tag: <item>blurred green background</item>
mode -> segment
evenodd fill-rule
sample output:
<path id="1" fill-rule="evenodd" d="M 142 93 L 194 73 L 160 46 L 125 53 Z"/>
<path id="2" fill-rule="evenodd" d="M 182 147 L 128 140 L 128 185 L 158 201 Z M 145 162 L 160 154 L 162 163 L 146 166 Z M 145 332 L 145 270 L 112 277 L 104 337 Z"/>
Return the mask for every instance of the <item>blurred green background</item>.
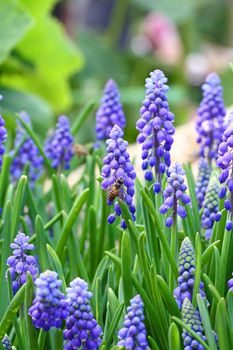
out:
<path id="1" fill-rule="evenodd" d="M 14 127 L 14 111 L 27 110 L 30 114 L 37 132 L 44 135 L 53 124 L 57 114 L 67 114 L 73 121 L 82 107 L 90 100 L 95 100 L 98 104 L 106 81 L 110 78 L 115 79 L 120 89 L 127 119 L 126 138 L 133 143 L 136 136 L 135 123 L 138 118 L 140 105 L 144 96 L 144 81 L 150 71 L 160 67 L 168 77 L 170 86 L 169 97 L 171 109 L 176 114 L 176 125 L 180 124 L 193 117 L 201 97 L 200 86 L 208 72 L 215 71 L 220 74 L 224 87 L 224 96 L 227 107 L 233 103 L 232 87 L 233 76 L 228 63 L 233 60 L 233 2 L 229 0 L 75 0 L 58 1 L 54 0 L 0 0 L 0 94 L 4 96 L 1 105 L 9 127 Z M 94 139 L 94 112 L 76 137 L 79 142 L 87 142 Z"/>

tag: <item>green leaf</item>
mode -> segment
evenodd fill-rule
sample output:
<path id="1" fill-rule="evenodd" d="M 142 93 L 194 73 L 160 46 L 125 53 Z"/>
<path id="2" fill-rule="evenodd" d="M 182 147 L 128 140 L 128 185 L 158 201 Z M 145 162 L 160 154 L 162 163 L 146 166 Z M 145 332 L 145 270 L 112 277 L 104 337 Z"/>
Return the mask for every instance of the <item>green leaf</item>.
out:
<path id="1" fill-rule="evenodd" d="M 2 281 L 0 284 L 0 301 L 1 299 L 0 308 L 0 320 L 3 315 L 7 306 L 8 302 L 7 297 L 7 284 L 5 280 L 5 275 L 7 268 L 7 259 L 10 254 L 10 251 L 11 235 L 9 234 L 11 225 L 11 203 L 7 202 L 4 212 L 4 222 L 3 237 L 4 241 L 3 244 L 3 248 L 1 256 L 1 264 L 0 277 L 0 281 Z"/>
<path id="2" fill-rule="evenodd" d="M 28 343 L 28 348 L 31 349 L 36 350 L 38 349 L 38 345 L 37 340 L 39 333 L 38 331 L 32 323 L 31 317 L 28 314 L 28 309 L 31 307 L 34 294 L 34 285 L 31 274 L 29 272 L 27 275 L 27 280 L 25 293 L 24 306 L 24 315 L 26 326 L 26 334 L 25 339 Z"/>
<path id="3" fill-rule="evenodd" d="M 23 37 L 32 25 L 33 21 L 31 17 L 27 11 L 21 5 L 19 1 L 15 0 L 1 0 L 0 5 L 0 31 L 1 35 L 0 50 L 0 64 L 6 59 L 10 52 Z"/>
<path id="4" fill-rule="evenodd" d="M 48 243 L 47 246 L 47 250 L 51 259 L 52 265 L 54 270 L 58 273 L 59 277 L 62 281 L 62 289 L 64 293 L 66 290 L 66 284 L 63 269 L 60 261 L 59 258 L 56 253 L 53 249 Z"/>
<path id="5" fill-rule="evenodd" d="M 123 233 L 121 250 L 122 270 L 122 274 L 121 272 L 123 290 L 124 300 L 125 307 L 129 306 L 130 302 L 131 297 L 132 299 L 133 293 L 133 289 L 131 271 L 132 259 L 131 244 L 130 239 L 128 234 L 125 230 Z"/>
<path id="6" fill-rule="evenodd" d="M 173 349 L 180 350 L 180 337 L 179 330 L 175 323 L 173 321 L 170 325 L 168 335 L 169 346 L 169 350 L 175 350 Z"/>
<path id="7" fill-rule="evenodd" d="M 36 246 L 39 257 L 40 264 L 43 271 L 50 267 L 49 266 L 48 254 L 46 250 L 46 245 L 48 242 L 47 237 L 41 217 L 38 215 L 36 218 L 35 226 L 36 240 Z"/>
<path id="8" fill-rule="evenodd" d="M 176 264 L 176 262 L 171 252 L 166 236 L 164 232 L 162 232 L 159 222 L 160 222 L 159 219 L 158 215 L 152 202 L 148 195 L 144 192 L 146 191 L 141 190 L 141 192 L 143 199 L 145 202 L 149 210 L 153 220 L 154 220 L 155 228 L 158 234 L 165 253 L 171 265 L 172 270 L 175 276 L 177 277 L 178 275 L 178 270 Z"/>
<path id="9" fill-rule="evenodd" d="M 218 336 L 219 342 L 219 346 L 221 350 L 230 349 L 232 349 L 231 343 L 232 339 L 231 340 L 232 336 L 230 336 L 230 332 L 228 326 L 227 313 L 224 298 L 221 298 L 217 306 L 215 322 L 216 322 L 216 329 Z"/>
<path id="10" fill-rule="evenodd" d="M 196 260 L 195 279 L 194 287 L 193 291 L 192 302 L 195 308 L 197 304 L 196 296 L 199 292 L 200 288 L 201 272 L 201 242 L 199 234 L 197 232 L 196 237 L 196 242 L 195 246 Z"/>
<path id="11" fill-rule="evenodd" d="M 42 0 L 38 1 L 30 0 L 21 0 L 21 1 L 24 5 L 25 8 L 30 12 L 32 16 L 38 18 L 43 17 L 50 12 L 53 8 L 55 3 L 59 1 L 57 0 Z"/>
<path id="12" fill-rule="evenodd" d="M 206 250 L 202 253 L 201 260 L 201 262 L 202 266 L 210 261 L 215 246 L 219 245 L 220 241 L 219 239 L 218 241 L 216 241 L 209 245 Z"/>
<path id="13" fill-rule="evenodd" d="M 157 275 L 158 282 L 162 297 L 164 301 L 171 316 L 175 316 L 180 317 L 180 312 L 176 302 L 171 291 L 170 290 L 164 279 L 159 275 Z"/>
<path id="14" fill-rule="evenodd" d="M 63 250 L 73 225 L 77 218 L 80 212 L 88 197 L 89 190 L 87 187 L 82 193 L 76 200 L 65 222 L 62 230 L 60 239 L 59 240 L 56 248 L 56 252 L 59 257 L 61 256 Z"/>
<path id="15" fill-rule="evenodd" d="M 3 162 L 0 177 L 0 208 L 3 208 L 3 204 L 4 202 L 5 196 L 10 178 L 10 173 L 11 157 L 8 155 L 4 155 L 3 160 Z"/>
<path id="16" fill-rule="evenodd" d="M 109 345 L 113 337 L 114 333 L 116 330 L 120 319 L 124 309 L 124 303 L 121 303 L 117 309 L 113 318 L 111 321 L 110 326 L 108 327 L 106 335 L 104 335 L 104 340 L 106 340 L 106 341 Z"/>
<path id="17" fill-rule="evenodd" d="M 26 284 L 24 284 L 15 295 L 8 306 L 5 312 L 3 317 L 0 322 L 0 339 L 1 341 L 13 321 L 14 318 L 21 304 L 23 303 L 25 294 Z"/>
<path id="18" fill-rule="evenodd" d="M 26 190 L 27 178 L 25 175 L 22 175 L 19 180 L 16 191 L 13 208 L 12 211 L 14 214 L 12 218 L 11 233 L 11 238 L 13 239 L 17 232 L 19 224 L 19 221 L 23 205 L 25 190 Z"/>
<path id="19" fill-rule="evenodd" d="M 197 294 L 197 301 L 198 307 L 200 314 L 202 323 L 204 328 L 205 334 L 207 338 L 208 343 L 211 348 L 211 350 L 217 350 L 217 346 L 215 342 L 214 336 L 209 316 L 205 302 L 204 303 L 203 299 L 200 294 Z"/>
<path id="20" fill-rule="evenodd" d="M 84 107 L 81 111 L 77 118 L 76 119 L 72 126 L 71 131 L 74 136 L 75 137 L 78 132 L 83 124 L 87 119 L 93 111 L 96 105 L 97 104 L 93 101 L 89 101 Z"/>

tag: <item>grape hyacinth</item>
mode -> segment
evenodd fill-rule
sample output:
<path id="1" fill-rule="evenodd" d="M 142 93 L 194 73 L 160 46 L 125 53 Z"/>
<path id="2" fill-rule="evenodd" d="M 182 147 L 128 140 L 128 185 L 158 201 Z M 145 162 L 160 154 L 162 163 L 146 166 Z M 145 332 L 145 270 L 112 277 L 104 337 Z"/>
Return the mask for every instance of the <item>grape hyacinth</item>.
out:
<path id="1" fill-rule="evenodd" d="M 198 203 L 199 209 L 201 209 L 202 208 L 206 192 L 210 178 L 211 173 L 211 169 L 208 163 L 204 158 L 200 158 L 198 168 L 198 173 L 195 190 L 196 195 Z"/>
<path id="2" fill-rule="evenodd" d="M 36 291 L 32 306 L 29 308 L 28 313 L 32 319 L 32 321 L 35 327 L 43 329 L 45 331 L 49 331 L 53 327 L 57 328 L 61 328 L 63 320 L 68 316 L 67 307 L 68 303 L 66 302 L 64 294 L 60 290 L 62 283 L 62 281 L 58 279 L 58 275 L 55 271 L 46 270 L 45 272 L 41 273 L 35 281 Z"/>
<path id="3" fill-rule="evenodd" d="M 38 273 L 38 267 L 37 262 L 35 257 L 25 252 L 34 250 L 34 245 L 29 243 L 30 237 L 21 232 L 19 232 L 15 238 L 14 241 L 10 246 L 13 251 L 13 255 L 7 258 L 7 263 L 8 267 L 7 274 L 9 270 L 9 272 L 11 277 L 12 283 L 13 292 L 16 293 L 19 288 L 26 282 L 27 276 L 28 271 L 32 276 L 34 281 Z"/>
<path id="4" fill-rule="evenodd" d="M 204 201 L 203 207 L 203 211 L 201 221 L 201 225 L 205 230 L 205 239 L 209 240 L 211 237 L 212 232 L 212 228 L 214 224 L 214 222 L 218 220 L 219 213 L 218 212 L 218 195 L 220 188 L 220 187 L 216 174 L 213 174 L 208 185 Z"/>
<path id="5" fill-rule="evenodd" d="M 148 182 L 153 180 L 153 169 L 155 174 L 154 192 L 157 193 L 161 191 L 161 179 L 162 175 L 170 165 L 170 151 L 173 141 L 173 136 L 175 132 L 175 129 L 173 125 L 174 119 L 174 114 L 170 111 L 167 99 L 167 92 L 169 88 L 166 84 L 167 79 L 162 71 L 158 70 L 154 70 L 146 80 L 145 89 L 146 87 L 146 96 L 140 111 L 141 118 L 137 122 L 136 127 L 139 131 L 139 134 L 137 138 L 137 142 L 142 145 L 142 168 L 145 172 L 145 178 Z"/>
<path id="6" fill-rule="evenodd" d="M 104 90 L 104 94 L 101 100 L 101 104 L 97 112 L 96 117 L 96 135 L 98 140 L 106 140 L 109 136 L 112 129 L 114 125 L 118 125 L 123 130 L 126 125 L 126 121 L 122 106 L 120 99 L 120 94 L 117 85 L 112 79 L 107 82 Z"/>
<path id="7" fill-rule="evenodd" d="M 228 287 L 231 292 L 233 292 L 233 278 L 231 278 L 228 282 Z"/>
<path id="8" fill-rule="evenodd" d="M 12 350 L 16 348 L 14 347 L 13 347 L 11 342 L 10 339 L 6 333 L 2 339 L 2 345 L 4 348 L 4 349 L 8 350 Z"/>
<path id="9" fill-rule="evenodd" d="M 233 123 L 232 121 L 225 131 L 223 135 L 221 144 L 219 145 L 218 154 L 217 165 L 220 167 L 222 171 L 219 177 L 220 183 L 224 185 L 221 189 L 219 194 L 220 198 L 225 198 L 224 204 L 225 208 L 228 212 L 228 219 L 226 223 L 226 230 L 231 231 L 233 227 Z"/>
<path id="10" fill-rule="evenodd" d="M 130 156 L 127 151 L 127 147 L 128 143 L 122 138 L 123 132 L 121 128 L 116 124 L 111 131 L 109 136 L 110 138 L 106 141 L 107 147 L 107 156 L 103 159 L 104 165 L 102 169 L 102 174 L 103 178 L 102 185 L 102 189 L 111 191 L 112 187 L 118 178 L 119 179 L 123 180 L 123 184 L 119 191 L 118 197 L 125 201 L 126 205 L 127 204 L 132 215 L 132 219 L 135 220 L 135 207 L 133 203 L 134 189 L 134 180 L 136 176 L 133 166 L 130 161 Z M 115 201 L 114 208 L 116 214 L 110 214 L 108 218 L 108 223 L 112 224 L 115 221 L 116 217 L 121 215 L 121 210 L 119 205 L 117 201 Z M 122 220 L 121 225 L 123 228 L 127 228 L 124 220 Z M 108 201 L 108 204 L 111 205 L 113 201 Z"/>
<path id="11" fill-rule="evenodd" d="M 220 79 L 216 73 L 210 73 L 207 77 L 205 82 L 202 87 L 203 94 L 203 98 L 201 102 L 200 106 L 198 110 L 198 114 L 196 126 L 196 130 L 198 135 L 197 141 L 200 145 L 200 157 L 206 157 L 210 164 L 212 159 L 216 159 L 218 147 L 221 141 L 222 134 L 224 130 L 224 122 L 225 110 L 223 98 L 223 90 Z"/>
<path id="12" fill-rule="evenodd" d="M 187 188 L 184 182 L 184 178 L 185 172 L 182 167 L 180 163 L 176 163 L 168 169 L 167 176 L 167 186 L 163 194 L 164 200 L 164 204 L 160 206 L 160 213 L 165 214 L 169 211 L 169 215 L 166 220 L 166 226 L 169 227 L 176 223 L 177 213 L 182 219 L 186 217 L 187 214 L 184 205 L 190 204 L 190 200 L 189 196 L 185 192 Z"/>
<path id="13" fill-rule="evenodd" d="M 11 171 L 12 177 L 14 182 L 18 181 L 24 170 L 27 165 L 29 166 L 28 176 L 31 186 L 38 179 L 42 172 L 43 168 L 43 159 L 40 154 L 38 149 L 31 138 L 27 135 L 20 122 L 17 121 L 16 137 L 15 140 L 14 149 L 16 150 L 11 166 Z M 29 115 L 25 112 L 21 112 L 20 116 L 26 124 L 27 123 L 32 128 L 31 121 Z M 14 151 L 11 152 L 14 154 Z"/>
<path id="14" fill-rule="evenodd" d="M 67 298 L 68 306 L 67 308 L 68 312 L 68 316 L 66 320 L 66 328 L 64 331 L 64 337 L 65 341 L 64 348 L 66 350 L 72 350 L 77 349 L 88 350 L 92 349 L 93 350 L 98 349 L 101 343 L 101 338 L 102 330 L 95 319 L 91 310 L 90 301 L 92 294 L 88 289 L 88 285 L 83 279 L 77 278 L 71 282 L 69 288 L 67 288 Z"/>
<path id="15" fill-rule="evenodd" d="M 46 156 L 50 159 L 52 163 L 52 167 L 55 169 L 69 169 L 71 160 L 73 156 L 73 138 L 71 133 L 69 119 L 65 116 L 60 116 L 58 119 L 55 130 L 52 135 L 48 136 L 47 140 L 45 142 L 45 152 Z"/>
<path id="16" fill-rule="evenodd" d="M 191 243 L 189 238 L 185 237 L 181 245 L 179 255 L 179 265 L 178 269 L 179 275 L 178 280 L 178 286 L 174 290 L 174 297 L 176 301 L 179 308 L 181 308 L 184 300 L 187 298 L 191 301 L 192 299 L 194 284 L 195 280 L 195 276 L 196 260 L 194 251 Z M 203 291 L 204 286 L 203 282 L 200 282 L 200 290 L 199 292 L 204 299 L 205 297 L 204 289 Z"/>
<path id="17" fill-rule="evenodd" d="M 124 327 L 119 330 L 118 335 L 118 346 L 124 347 L 124 349 L 129 350 L 137 349 L 144 350 L 149 349 L 147 340 L 147 336 L 146 329 L 144 324 L 143 303 L 141 299 L 140 295 L 137 295 L 130 300 L 130 305 L 127 309 L 127 313 L 124 320 Z"/>
<path id="18" fill-rule="evenodd" d="M 182 309 L 182 318 L 184 323 L 188 326 L 204 341 L 206 341 L 206 339 L 198 310 L 195 310 L 189 298 L 185 298 L 183 302 Z M 193 350 L 191 349 L 203 350 L 205 349 L 203 345 L 202 345 L 194 338 L 189 334 L 189 332 L 184 329 L 183 330 L 182 335 L 184 347 L 184 350 Z"/>

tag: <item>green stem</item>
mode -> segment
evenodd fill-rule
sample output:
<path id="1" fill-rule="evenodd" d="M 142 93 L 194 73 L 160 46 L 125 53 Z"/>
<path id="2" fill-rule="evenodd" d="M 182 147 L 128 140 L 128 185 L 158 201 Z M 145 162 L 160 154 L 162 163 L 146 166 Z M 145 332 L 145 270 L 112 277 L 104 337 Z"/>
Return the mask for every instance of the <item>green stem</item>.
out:
<path id="1" fill-rule="evenodd" d="M 171 247 L 171 252 L 175 260 L 176 260 L 176 255 L 177 231 L 177 217 L 176 210 L 174 210 L 173 215 L 173 224 L 171 228 L 171 237 L 170 241 Z M 172 292 L 173 292 L 174 286 L 174 274 L 172 270 L 171 263 L 169 266 L 169 287 Z"/>
<path id="2" fill-rule="evenodd" d="M 40 331 L 38 342 L 38 349 L 40 350 L 44 350 L 44 346 L 47 333 L 42 329 Z"/>

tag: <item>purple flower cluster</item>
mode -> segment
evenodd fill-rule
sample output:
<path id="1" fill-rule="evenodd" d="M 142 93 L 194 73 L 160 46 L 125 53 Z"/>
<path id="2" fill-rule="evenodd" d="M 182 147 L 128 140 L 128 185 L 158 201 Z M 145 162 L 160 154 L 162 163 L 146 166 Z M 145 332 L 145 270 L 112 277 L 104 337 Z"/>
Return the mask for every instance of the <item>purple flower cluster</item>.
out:
<path id="1" fill-rule="evenodd" d="M 163 194 L 164 199 L 164 203 L 159 209 L 161 214 L 165 214 L 168 212 L 170 212 L 166 220 L 166 226 L 170 228 L 176 219 L 177 213 L 182 219 L 186 217 L 187 214 L 184 205 L 190 204 L 190 198 L 185 192 L 187 188 L 186 184 L 184 182 L 184 178 L 185 172 L 182 167 L 180 163 L 175 163 L 175 165 L 169 168 L 167 172 L 167 186 Z"/>
<path id="2" fill-rule="evenodd" d="M 115 185 L 117 180 L 119 180 L 123 183 L 118 192 L 118 197 L 123 200 L 127 204 L 132 215 L 132 219 L 135 220 L 135 207 L 133 203 L 134 189 L 134 180 L 136 176 L 133 166 L 130 161 L 130 156 L 127 150 L 128 142 L 124 141 L 123 137 L 123 132 L 121 128 L 116 124 L 111 131 L 109 136 L 110 138 L 106 141 L 107 147 L 107 156 L 103 159 L 104 165 L 102 169 L 102 175 L 104 179 L 102 182 L 102 189 L 111 191 Z M 114 205 L 115 214 L 110 214 L 107 221 L 111 224 L 115 221 L 116 217 L 121 215 L 121 209 L 117 201 L 116 201 Z M 123 219 L 121 225 L 124 229 L 126 226 L 125 221 Z M 108 204 L 112 204 L 112 201 L 108 201 Z"/>
<path id="3" fill-rule="evenodd" d="M 178 307 L 181 308 L 186 297 L 191 301 L 192 299 L 193 291 L 195 280 L 195 276 L 196 260 L 194 251 L 191 243 L 189 238 L 185 237 L 181 245 L 179 256 L 179 266 L 178 270 L 179 274 L 178 281 L 178 285 L 174 291 L 174 297 L 176 300 Z M 203 298 L 205 298 L 205 294 L 203 290 L 204 286 L 203 282 L 200 282 L 200 293 Z"/>
<path id="4" fill-rule="evenodd" d="M 38 273 L 38 269 L 37 262 L 34 256 L 26 254 L 26 251 L 34 250 L 34 245 L 28 243 L 30 237 L 21 232 L 19 232 L 14 241 L 10 246 L 13 251 L 13 255 L 7 258 L 7 263 L 8 267 L 7 273 L 10 272 L 12 283 L 13 292 L 16 293 L 19 288 L 26 282 L 27 276 L 27 271 L 31 274 L 34 281 Z"/>
<path id="5" fill-rule="evenodd" d="M 7 334 L 6 333 L 2 339 L 2 346 L 5 347 L 3 348 L 7 350 L 11 350 L 13 349 L 12 344 Z"/>
<path id="6" fill-rule="evenodd" d="M 217 152 L 219 144 L 221 141 L 222 134 L 224 130 L 224 121 L 225 111 L 223 97 L 223 90 L 220 79 L 216 73 L 210 73 L 207 77 L 205 82 L 202 87 L 203 93 L 203 98 L 199 107 L 196 128 L 198 135 L 197 141 L 200 145 L 200 156 L 208 158 L 209 162 L 213 159 L 217 159 Z"/>
<path id="7" fill-rule="evenodd" d="M 183 302 L 182 309 L 182 318 L 184 323 L 188 326 L 204 341 L 206 341 L 206 339 L 198 310 L 195 310 L 191 302 L 188 298 L 185 298 Z M 195 339 L 189 334 L 189 332 L 184 329 L 183 330 L 182 335 L 184 347 L 184 350 L 190 350 L 195 349 L 200 350 L 204 350 L 204 346 L 202 345 Z"/>
<path id="8" fill-rule="evenodd" d="M 218 153 L 217 165 L 221 168 L 222 171 L 219 177 L 220 182 L 223 186 L 219 194 L 220 198 L 225 198 L 224 204 L 225 208 L 229 213 L 228 220 L 226 224 L 226 230 L 231 231 L 233 227 L 233 121 L 225 131 L 222 137 L 222 141 L 219 146 Z"/>
<path id="9" fill-rule="evenodd" d="M 174 119 L 174 115 L 169 109 L 169 105 L 167 101 L 167 92 L 169 88 L 166 84 L 167 80 L 163 72 L 159 70 L 156 70 L 150 73 L 150 77 L 146 79 L 145 89 L 146 87 L 146 96 L 143 102 L 143 104 L 140 110 L 141 117 L 138 121 L 136 126 L 140 133 L 137 138 L 137 142 L 142 145 L 142 168 L 145 172 L 145 178 L 148 182 L 153 180 L 153 169 L 155 173 L 155 179 L 154 190 L 157 194 L 161 189 L 161 175 L 165 173 L 166 168 L 170 166 L 170 151 L 173 141 L 173 136 L 175 132 L 175 129 L 173 125 Z"/>
<path id="10" fill-rule="evenodd" d="M 4 144 L 6 140 L 7 136 L 7 132 L 5 126 L 5 122 L 2 116 L 0 114 L 0 170 L 2 166 L 2 158 L 5 152 L 5 149 Z"/>
<path id="11" fill-rule="evenodd" d="M 19 179 L 27 165 L 29 166 L 29 170 L 28 174 L 31 185 L 38 179 L 42 172 L 43 168 L 43 159 L 40 154 L 38 149 L 31 138 L 27 136 L 26 132 L 21 125 L 19 121 L 18 123 L 16 133 L 16 137 L 14 146 L 16 153 L 13 159 L 11 166 L 11 171 L 12 177 L 15 182 Z M 29 115 L 25 112 L 21 112 L 20 116 L 24 121 L 26 123 L 31 127 L 31 121 Z"/>
<path id="12" fill-rule="evenodd" d="M 233 278 L 231 278 L 228 282 L 228 286 L 230 291 L 233 292 Z"/>
<path id="13" fill-rule="evenodd" d="M 195 191 L 197 198 L 199 209 L 201 209 L 202 208 L 206 192 L 210 177 L 211 171 L 211 169 L 208 163 L 204 158 L 200 158 L 198 169 L 198 174 L 196 184 Z"/>
<path id="14" fill-rule="evenodd" d="M 52 167 L 56 169 L 60 168 L 61 169 L 69 169 L 71 160 L 73 156 L 73 138 L 71 133 L 69 119 L 65 116 L 60 116 L 58 119 L 55 130 L 52 135 L 49 136 L 45 142 L 45 153 L 48 158 L 52 161 Z"/>
<path id="15" fill-rule="evenodd" d="M 96 131 L 97 139 L 100 140 L 107 139 L 114 125 L 119 125 L 122 130 L 126 125 L 126 121 L 121 102 L 120 101 L 120 94 L 117 86 L 114 80 L 110 79 L 107 83 L 104 90 L 104 94 L 101 100 L 101 104 L 97 112 L 96 117 Z"/>
<path id="16" fill-rule="evenodd" d="M 35 327 L 44 329 L 45 331 L 49 331 L 53 327 L 57 328 L 61 328 L 63 320 L 68 316 L 67 307 L 67 303 L 64 295 L 60 290 L 61 285 L 62 281 L 58 279 L 58 274 L 53 271 L 47 270 L 41 274 L 35 281 L 36 289 L 36 294 L 31 307 L 29 308 L 28 313 L 32 319 L 32 321 Z"/>
<path id="17" fill-rule="evenodd" d="M 201 219 L 201 223 L 202 227 L 206 230 L 205 233 L 205 237 L 208 241 L 210 239 L 212 232 L 212 228 L 214 224 L 214 222 L 220 220 L 221 216 L 221 215 L 218 211 L 218 195 L 220 188 L 220 186 L 218 180 L 215 175 L 216 174 L 213 174 L 208 185 L 204 201 L 203 207 L 203 211 Z"/>
<path id="18" fill-rule="evenodd" d="M 135 297 L 131 299 L 129 308 L 127 306 L 127 313 L 124 320 L 124 327 L 119 330 L 118 335 L 118 346 L 124 347 L 124 349 L 129 350 L 137 349 L 144 350 L 148 349 L 148 346 L 146 330 L 144 323 L 143 304 L 140 295 L 136 295 Z"/>
<path id="19" fill-rule="evenodd" d="M 93 350 L 98 349 L 101 343 L 101 338 L 102 330 L 94 318 L 91 310 L 90 301 L 92 294 L 88 289 L 87 283 L 83 279 L 77 278 L 71 282 L 69 288 L 67 288 L 67 299 L 68 305 L 67 309 L 69 314 L 66 320 L 66 328 L 64 331 L 64 338 L 66 341 L 64 347 L 65 350 L 70 350 L 79 349 L 88 350 L 92 349 Z"/>

